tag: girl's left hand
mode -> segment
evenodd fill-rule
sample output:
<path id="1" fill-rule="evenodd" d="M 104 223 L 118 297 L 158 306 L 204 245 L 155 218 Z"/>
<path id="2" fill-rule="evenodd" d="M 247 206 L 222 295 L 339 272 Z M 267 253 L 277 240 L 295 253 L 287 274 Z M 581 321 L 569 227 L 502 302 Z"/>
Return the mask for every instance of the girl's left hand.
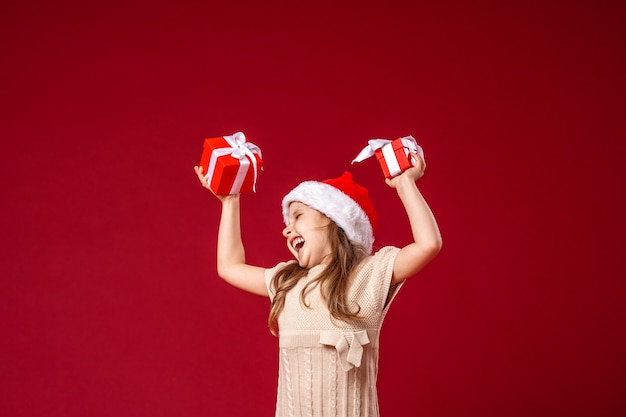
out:
<path id="1" fill-rule="evenodd" d="M 410 179 L 413 183 L 419 179 L 423 176 L 426 168 L 426 165 L 424 160 L 419 154 L 415 153 L 409 153 L 415 162 L 414 166 L 406 170 L 399 175 L 393 178 L 385 180 L 388 185 L 393 188 L 396 188 L 400 183 L 406 179 Z"/>

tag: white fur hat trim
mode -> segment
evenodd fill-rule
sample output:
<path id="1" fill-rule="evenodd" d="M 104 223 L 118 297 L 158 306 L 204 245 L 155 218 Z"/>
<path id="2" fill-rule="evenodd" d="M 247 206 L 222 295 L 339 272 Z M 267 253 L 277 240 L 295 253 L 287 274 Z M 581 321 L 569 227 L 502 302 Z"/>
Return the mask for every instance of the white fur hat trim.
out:
<path id="1" fill-rule="evenodd" d="M 314 181 L 305 181 L 298 185 L 283 198 L 282 209 L 285 225 L 289 225 L 288 210 L 290 203 L 297 201 L 305 204 L 321 212 L 335 222 L 346 234 L 350 241 L 361 246 L 370 254 L 372 250 L 374 239 L 372 226 L 364 210 L 350 197 L 335 187 L 325 183 Z"/>

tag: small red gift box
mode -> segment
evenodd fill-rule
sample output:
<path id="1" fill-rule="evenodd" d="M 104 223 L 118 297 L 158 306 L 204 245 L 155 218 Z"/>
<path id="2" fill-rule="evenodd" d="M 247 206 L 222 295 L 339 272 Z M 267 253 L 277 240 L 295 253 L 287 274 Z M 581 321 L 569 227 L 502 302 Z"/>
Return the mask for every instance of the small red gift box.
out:
<path id="1" fill-rule="evenodd" d="M 423 151 L 412 136 L 408 136 L 392 140 L 380 139 L 371 139 L 368 144 L 351 163 L 359 162 L 374 155 L 376 156 L 386 178 L 390 179 L 400 174 L 414 165 L 413 158 L 409 155 L 416 152 L 423 157 Z"/>
<path id="2" fill-rule="evenodd" d="M 245 135 L 240 131 L 232 135 L 205 139 L 200 163 L 210 188 L 215 195 L 222 195 L 237 194 L 243 192 L 255 191 L 257 176 L 263 165 L 261 150 L 255 145 L 246 141 Z"/>

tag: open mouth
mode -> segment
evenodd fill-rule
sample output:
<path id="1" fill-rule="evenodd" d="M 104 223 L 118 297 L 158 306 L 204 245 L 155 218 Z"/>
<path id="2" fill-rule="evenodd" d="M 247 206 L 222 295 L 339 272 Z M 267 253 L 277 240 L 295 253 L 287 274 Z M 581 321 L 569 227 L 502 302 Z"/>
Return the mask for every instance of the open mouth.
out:
<path id="1" fill-rule="evenodd" d="M 296 252 L 299 252 L 302 248 L 305 242 L 303 238 L 301 237 L 297 237 L 299 238 L 295 238 L 291 243 L 292 246 Z"/>

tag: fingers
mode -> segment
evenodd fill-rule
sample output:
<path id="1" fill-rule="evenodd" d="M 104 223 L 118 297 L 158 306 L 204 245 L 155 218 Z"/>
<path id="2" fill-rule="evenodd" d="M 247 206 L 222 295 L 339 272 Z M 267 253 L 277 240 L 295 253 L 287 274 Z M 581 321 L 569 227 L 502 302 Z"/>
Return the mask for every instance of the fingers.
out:
<path id="1" fill-rule="evenodd" d="M 400 174 L 393 178 L 389 179 L 384 179 L 387 185 L 393 188 L 397 187 L 401 180 L 400 178 L 411 178 L 412 182 L 419 180 L 424 174 L 425 169 L 426 165 L 423 158 L 417 153 L 410 153 L 411 161 L 413 166 L 407 169 Z"/>
<path id="2" fill-rule="evenodd" d="M 232 195 L 217 195 L 210 186 L 208 182 L 208 176 L 203 173 L 203 166 L 194 166 L 194 171 L 196 172 L 197 176 L 203 187 L 209 190 L 222 202 L 226 201 L 227 199 L 234 198 L 238 198 L 240 194 Z"/>
<path id="3" fill-rule="evenodd" d="M 410 153 L 411 156 L 413 164 L 413 170 L 418 171 L 414 176 L 416 180 L 422 177 L 424 174 L 426 168 L 426 164 L 424 159 L 420 154 L 416 153 Z"/>
<path id="4" fill-rule="evenodd" d="M 203 173 L 203 168 L 200 166 L 194 166 L 194 170 L 196 173 L 200 182 L 201 182 L 202 186 L 206 188 L 210 188 L 208 184 L 206 176 Z"/>
<path id="5" fill-rule="evenodd" d="M 412 160 L 414 166 L 420 166 L 422 169 L 423 171 L 426 167 L 426 164 L 424 158 L 418 153 L 410 153 Z"/>

